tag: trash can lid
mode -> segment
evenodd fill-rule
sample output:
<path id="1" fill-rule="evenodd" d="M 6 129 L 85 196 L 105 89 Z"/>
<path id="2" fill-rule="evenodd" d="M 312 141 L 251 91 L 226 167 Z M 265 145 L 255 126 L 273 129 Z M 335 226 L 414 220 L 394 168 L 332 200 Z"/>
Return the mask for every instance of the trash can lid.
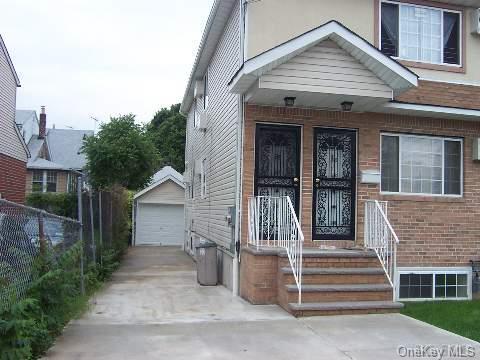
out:
<path id="1" fill-rule="evenodd" d="M 194 247 L 199 248 L 203 248 L 216 247 L 217 245 L 216 243 L 208 240 L 203 239 Z"/>

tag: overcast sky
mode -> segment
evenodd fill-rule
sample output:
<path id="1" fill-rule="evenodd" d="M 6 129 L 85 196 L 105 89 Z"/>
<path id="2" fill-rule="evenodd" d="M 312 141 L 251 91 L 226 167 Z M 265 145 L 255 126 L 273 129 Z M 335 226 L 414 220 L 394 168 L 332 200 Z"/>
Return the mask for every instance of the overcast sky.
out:
<path id="1" fill-rule="evenodd" d="M 45 105 L 47 109 L 47 127 L 55 124 L 57 128 L 73 127 L 77 129 L 92 129 L 94 125 L 91 116 L 106 122 L 113 115 L 135 113 L 139 122 L 149 122 L 156 110 L 181 101 L 202 34 L 213 0 L 0 0 L 0 30 L 22 84 L 17 93 L 17 109 L 35 109 L 38 113 L 41 105 Z"/>

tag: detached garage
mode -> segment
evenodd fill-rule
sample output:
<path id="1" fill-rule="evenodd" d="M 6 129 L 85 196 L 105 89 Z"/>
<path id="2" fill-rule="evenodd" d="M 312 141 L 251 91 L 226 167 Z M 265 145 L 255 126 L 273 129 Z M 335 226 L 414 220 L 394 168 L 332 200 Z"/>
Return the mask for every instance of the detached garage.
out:
<path id="1" fill-rule="evenodd" d="M 151 185 L 134 196 L 133 211 L 133 222 L 134 228 L 133 235 L 133 244 L 136 246 L 145 245 L 168 246 L 182 246 L 184 242 L 184 210 L 185 186 L 183 182 L 183 176 L 171 167 L 167 166 L 154 175 L 154 179 Z"/>

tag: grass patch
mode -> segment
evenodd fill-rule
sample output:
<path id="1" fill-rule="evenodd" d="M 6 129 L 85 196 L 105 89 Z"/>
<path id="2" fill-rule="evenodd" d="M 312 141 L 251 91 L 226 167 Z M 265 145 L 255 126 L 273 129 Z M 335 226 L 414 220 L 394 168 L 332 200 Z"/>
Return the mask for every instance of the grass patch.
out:
<path id="1" fill-rule="evenodd" d="M 404 307 L 401 312 L 403 314 L 457 334 L 476 341 L 480 342 L 480 300 L 472 301 L 446 301 L 424 302 L 406 302 Z"/>

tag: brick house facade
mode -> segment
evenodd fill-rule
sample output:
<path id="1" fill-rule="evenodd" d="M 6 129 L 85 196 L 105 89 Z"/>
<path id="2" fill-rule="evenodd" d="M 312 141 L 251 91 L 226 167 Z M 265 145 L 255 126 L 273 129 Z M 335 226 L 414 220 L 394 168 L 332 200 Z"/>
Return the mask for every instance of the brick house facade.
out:
<path id="1" fill-rule="evenodd" d="M 1 197 L 11 201 L 23 204 L 25 201 L 25 193 L 24 180 L 26 177 L 26 162 L 1 154 L 0 155 L 0 191 Z"/>
<path id="2" fill-rule="evenodd" d="M 296 315 L 398 311 L 398 302 L 419 299 L 471 299 L 473 275 L 470 262 L 480 260 L 479 194 L 480 168 L 480 72 L 478 66 L 479 38 L 469 30 L 475 27 L 475 10 L 468 1 L 377 0 L 330 2 L 325 0 L 307 1 L 295 6 L 266 1 L 243 4 L 227 0 L 215 4 L 207 29 L 218 29 L 206 32 L 180 110 L 188 115 L 186 158 L 186 248 L 202 238 L 216 242 L 219 248 L 220 282 L 254 304 L 276 303 Z M 408 21 L 441 29 L 438 49 L 413 51 L 405 41 L 405 25 Z M 209 189 L 198 198 L 196 189 Z M 235 199 L 225 197 L 234 191 Z"/>
<path id="3" fill-rule="evenodd" d="M 302 197 L 301 223 L 305 239 L 305 246 L 333 245 L 331 240 L 312 242 L 311 229 L 312 199 L 313 127 L 329 127 L 353 129 L 357 131 L 358 141 L 358 159 L 359 171 L 380 167 L 380 133 L 391 132 L 457 137 L 463 138 L 464 147 L 464 189 L 462 198 L 449 198 L 429 196 L 389 195 L 380 195 L 379 184 L 363 184 L 357 175 L 357 228 L 355 241 L 333 241 L 336 247 L 348 247 L 363 244 L 364 201 L 374 199 L 389 202 L 389 217 L 402 241 L 399 247 L 398 262 L 400 266 L 468 266 L 470 260 L 479 256 L 480 242 L 480 228 L 475 220 L 480 214 L 480 162 L 472 161 L 472 145 L 474 140 L 480 136 L 480 123 L 453 120 L 407 117 L 371 113 L 357 114 L 293 108 L 248 105 L 246 108 L 243 179 L 243 213 L 248 213 L 247 204 L 248 197 L 253 196 L 254 178 L 254 153 L 255 125 L 259 123 L 298 125 L 302 127 L 303 168 L 301 189 Z M 243 218 L 242 228 L 248 229 L 247 218 Z M 247 235 L 245 231 L 242 238 L 242 243 L 247 244 Z"/>

